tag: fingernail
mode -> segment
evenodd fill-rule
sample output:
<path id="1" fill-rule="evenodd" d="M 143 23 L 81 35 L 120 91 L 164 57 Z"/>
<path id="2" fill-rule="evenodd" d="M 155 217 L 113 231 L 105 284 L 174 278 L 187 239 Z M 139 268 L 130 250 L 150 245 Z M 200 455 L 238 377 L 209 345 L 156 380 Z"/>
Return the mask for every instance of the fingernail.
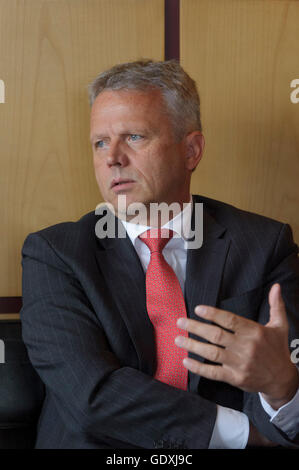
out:
<path id="1" fill-rule="evenodd" d="M 175 344 L 179 346 L 183 346 L 185 341 L 185 338 L 181 336 L 179 336 L 175 338 Z"/>
<path id="2" fill-rule="evenodd" d="M 179 318 L 177 321 L 177 326 L 181 327 L 182 328 L 186 328 L 187 324 L 187 319 L 183 318 Z"/>
<path id="3" fill-rule="evenodd" d="M 189 358 L 184 358 L 183 361 L 183 363 L 186 367 L 191 366 L 191 360 L 190 362 Z"/>
<path id="4" fill-rule="evenodd" d="M 197 306 L 195 309 L 195 313 L 201 316 L 205 316 L 206 314 L 206 310 L 204 306 Z"/>

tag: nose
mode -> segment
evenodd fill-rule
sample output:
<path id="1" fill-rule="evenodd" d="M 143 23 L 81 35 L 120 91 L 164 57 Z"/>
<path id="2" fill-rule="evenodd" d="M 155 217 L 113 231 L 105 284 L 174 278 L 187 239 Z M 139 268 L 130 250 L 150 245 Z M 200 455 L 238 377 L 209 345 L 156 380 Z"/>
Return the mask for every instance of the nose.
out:
<path id="1" fill-rule="evenodd" d="M 109 167 L 114 166 L 126 166 L 128 163 L 128 157 L 124 143 L 118 140 L 116 141 L 111 141 L 109 147 L 107 155 L 107 164 Z"/>

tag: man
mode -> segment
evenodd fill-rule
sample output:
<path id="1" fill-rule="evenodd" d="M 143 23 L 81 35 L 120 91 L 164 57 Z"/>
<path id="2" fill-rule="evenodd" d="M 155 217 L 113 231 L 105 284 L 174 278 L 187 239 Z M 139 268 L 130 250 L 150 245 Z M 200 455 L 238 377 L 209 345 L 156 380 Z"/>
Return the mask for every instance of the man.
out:
<path id="1" fill-rule="evenodd" d="M 99 75 L 90 86 L 91 118 L 91 140 L 96 178 L 107 207 L 106 213 L 89 213 L 76 222 L 58 224 L 28 236 L 23 246 L 23 308 L 21 313 L 23 336 L 31 361 L 45 384 L 47 392 L 38 427 L 37 448 L 243 448 L 247 446 L 272 446 L 297 447 L 299 430 L 298 408 L 298 370 L 291 360 L 289 347 L 293 339 L 299 337 L 299 270 L 297 252 L 289 226 L 204 197 L 190 195 L 190 177 L 201 159 L 204 147 L 197 90 L 194 82 L 175 61 L 157 62 L 143 60 L 117 66 Z M 202 245 L 190 248 L 191 237 L 184 237 L 186 227 L 188 235 L 202 233 Z M 172 218 L 158 213 L 158 206 L 174 207 Z M 196 206 L 203 204 L 203 219 L 196 217 Z M 112 225 L 116 230 L 116 235 L 108 233 Z"/>

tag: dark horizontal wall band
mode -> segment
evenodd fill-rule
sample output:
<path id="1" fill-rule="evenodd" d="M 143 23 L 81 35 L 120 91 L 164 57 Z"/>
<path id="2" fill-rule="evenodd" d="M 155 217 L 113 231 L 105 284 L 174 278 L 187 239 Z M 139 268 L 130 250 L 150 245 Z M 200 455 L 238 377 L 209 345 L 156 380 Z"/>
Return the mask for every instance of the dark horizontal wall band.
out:
<path id="1" fill-rule="evenodd" d="M 165 0 L 165 60 L 175 59 L 179 61 L 180 59 L 180 0 Z"/>
<path id="2" fill-rule="evenodd" d="M 19 313 L 22 307 L 22 297 L 0 297 L 0 314 L 9 313 Z"/>

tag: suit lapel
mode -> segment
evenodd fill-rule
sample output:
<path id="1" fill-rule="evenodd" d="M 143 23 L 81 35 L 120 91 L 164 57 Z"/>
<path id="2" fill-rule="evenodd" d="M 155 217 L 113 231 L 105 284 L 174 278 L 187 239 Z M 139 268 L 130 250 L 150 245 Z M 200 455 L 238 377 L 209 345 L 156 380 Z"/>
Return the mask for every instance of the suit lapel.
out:
<path id="1" fill-rule="evenodd" d="M 112 296 L 125 323 L 138 355 L 140 370 L 152 376 L 156 368 L 155 357 L 155 340 L 154 329 L 147 313 L 146 306 L 145 275 L 138 256 L 128 236 L 125 238 L 105 238 L 97 241 L 98 247 L 96 251 L 96 256 L 99 267 L 107 283 L 109 291 L 108 295 Z M 216 306 L 221 280 L 230 241 L 220 237 L 227 230 L 218 224 L 204 208 L 203 217 L 203 244 L 200 249 L 188 249 L 187 256 L 185 294 L 187 313 L 190 318 L 199 320 L 194 311 L 195 306 L 201 304 Z M 198 388 L 199 376 L 189 373 L 189 390 L 196 393 Z M 193 231 L 195 222 L 193 210 L 192 223 Z M 201 202 L 195 196 L 194 202 Z"/>
<path id="2" fill-rule="evenodd" d="M 193 319 L 203 321 L 194 313 L 194 309 L 198 304 L 216 306 L 220 286 L 224 267 L 230 243 L 230 239 L 220 238 L 226 229 L 218 224 L 208 212 L 204 208 L 203 217 L 203 243 L 200 249 L 188 249 L 187 256 L 185 292 L 185 297 L 187 312 L 188 316 Z M 197 391 L 198 384 L 200 377 L 189 372 L 189 390 L 195 392 Z M 204 361 L 201 357 L 189 353 L 189 356 Z M 192 227 L 194 231 L 195 222 L 193 216 L 192 221 Z M 190 337 L 198 338 L 190 333 Z M 193 202 L 199 202 L 196 197 Z"/>
<path id="3" fill-rule="evenodd" d="M 98 241 L 98 248 L 96 252 L 96 256 L 99 267 L 108 285 L 108 291 L 107 295 L 111 295 L 116 304 L 125 324 L 137 352 L 140 370 L 152 376 L 155 369 L 155 349 L 154 330 L 147 313 L 146 306 L 145 275 L 141 264 L 137 254 L 128 236 L 125 238 L 106 238 Z"/>

